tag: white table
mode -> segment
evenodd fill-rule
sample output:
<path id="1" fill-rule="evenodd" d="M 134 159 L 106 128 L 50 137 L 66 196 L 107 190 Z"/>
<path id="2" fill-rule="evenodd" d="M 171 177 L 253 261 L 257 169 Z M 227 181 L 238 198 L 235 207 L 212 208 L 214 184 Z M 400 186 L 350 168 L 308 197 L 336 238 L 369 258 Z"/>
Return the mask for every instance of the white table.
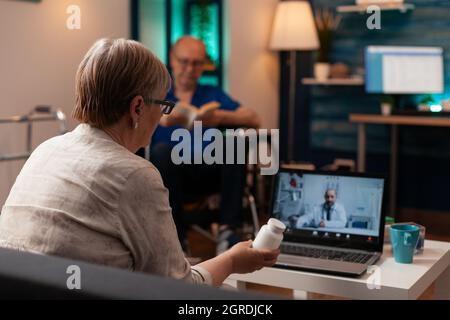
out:
<path id="1" fill-rule="evenodd" d="M 253 283 L 297 290 L 354 299 L 416 299 L 435 281 L 434 299 L 450 299 L 450 243 L 426 240 L 424 252 L 414 256 L 414 264 L 399 264 L 394 261 L 390 245 L 385 246 L 383 255 L 377 263 L 373 273 L 367 273 L 359 278 L 352 278 L 328 275 L 317 273 L 290 270 L 275 268 L 266 268 L 251 274 L 241 275 L 233 274 L 225 282 L 230 285 L 234 285 L 240 290 L 245 290 L 245 283 Z"/>

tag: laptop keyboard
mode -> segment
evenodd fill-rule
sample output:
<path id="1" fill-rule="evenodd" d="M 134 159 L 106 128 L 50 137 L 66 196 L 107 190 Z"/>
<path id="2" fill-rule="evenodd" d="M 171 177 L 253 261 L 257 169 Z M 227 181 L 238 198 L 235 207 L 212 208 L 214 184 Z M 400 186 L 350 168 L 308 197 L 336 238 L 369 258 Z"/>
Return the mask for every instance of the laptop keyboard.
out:
<path id="1" fill-rule="evenodd" d="M 283 244 L 281 247 L 281 252 L 286 254 L 290 254 L 299 256 L 315 258 L 328 260 L 341 261 L 356 263 L 365 264 L 368 260 L 374 256 L 370 254 L 365 254 L 350 252 L 339 251 L 307 247 L 303 247 L 296 245 L 291 245 Z"/>

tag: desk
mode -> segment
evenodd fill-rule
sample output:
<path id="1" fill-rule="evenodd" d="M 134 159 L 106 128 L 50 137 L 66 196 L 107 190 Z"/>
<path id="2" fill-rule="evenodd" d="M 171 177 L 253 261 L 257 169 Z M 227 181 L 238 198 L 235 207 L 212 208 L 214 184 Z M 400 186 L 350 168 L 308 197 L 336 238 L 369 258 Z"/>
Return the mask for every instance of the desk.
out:
<path id="1" fill-rule="evenodd" d="M 372 124 L 391 125 L 391 151 L 390 170 L 389 211 L 389 215 L 395 215 L 396 207 L 397 171 L 398 149 L 398 126 L 425 126 L 446 127 L 450 127 L 450 117 L 442 117 L 404 116 L 398 116 L 394 115 L 390 116 L 363 114 L 350 114 L 350 123 L 358 123 L 358 153 L 357 160 L 358 172 L 365 172 L 366 156 L 366 135 L 365 128 L 367 124 Z"/>
<path id="2" fill-rule="evenodd" d="M 228 284 L 235 284 L 241 290 L 245 288 L 245 283 L 254 283 L 272 286 L 354 299 L 416 299 L 435 281 L 434 299 L 450 299 L 450 243 L 426 240 L 424 252 L 415 256 L 413 264 L 399 264 L 394 261 L 390 245 L 385 245 L 384 253 L 376 265 L 376 271 L 371 274 L 367 273 L 359 278 L 350 278 L 309 272 L 297 271 L 275 268 L 265 268 L 251 274 L 241 275 L 233 274 L 227 280 Z M 368 282 L 373 284 L 374 279 L 379 288 L 368 289 Z"/>

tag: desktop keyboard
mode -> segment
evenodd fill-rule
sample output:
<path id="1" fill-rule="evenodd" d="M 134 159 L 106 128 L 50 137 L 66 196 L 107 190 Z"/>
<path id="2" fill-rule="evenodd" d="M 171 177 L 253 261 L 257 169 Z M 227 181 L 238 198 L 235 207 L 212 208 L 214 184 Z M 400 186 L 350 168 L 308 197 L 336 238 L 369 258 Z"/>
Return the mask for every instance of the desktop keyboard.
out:
<path id="1" fill-rule="evenodd" d="M 370 254 L 363 254 L 351 252 L 339 251 L 307 247 L 303 247 L 296 245 L 291 245 L 283 244 L 281 247 L 281 252 L 286 254 L 290 254 L 299 256 L 315 258 L 330 260 L 341 261 L 356 263 L 365 264 L 368 260 L 374 256 Z"/>

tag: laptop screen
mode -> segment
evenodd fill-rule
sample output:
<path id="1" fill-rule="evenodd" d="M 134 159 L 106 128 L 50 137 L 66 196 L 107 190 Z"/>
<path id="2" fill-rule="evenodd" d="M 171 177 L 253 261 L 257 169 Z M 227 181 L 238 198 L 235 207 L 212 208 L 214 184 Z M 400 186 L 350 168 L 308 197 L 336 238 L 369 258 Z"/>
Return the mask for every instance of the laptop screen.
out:
<path id="1" fill-rule="evenodd" d="M 307 242 L 324 244 L 333 242 L 346 247 L 353 247 L 358 243 L 365 247 L 378 246 L 382 240 L 382 228 L 384 228 L 382 210 L 384 183 L 385 179 L 358 175 L 330 173 L 320 173 L 285 169 L 280 172 L 275 181 L 273 200 L 272 216 L 284 222 L 287 226 L 285 240 L 300 238 Z"/>

